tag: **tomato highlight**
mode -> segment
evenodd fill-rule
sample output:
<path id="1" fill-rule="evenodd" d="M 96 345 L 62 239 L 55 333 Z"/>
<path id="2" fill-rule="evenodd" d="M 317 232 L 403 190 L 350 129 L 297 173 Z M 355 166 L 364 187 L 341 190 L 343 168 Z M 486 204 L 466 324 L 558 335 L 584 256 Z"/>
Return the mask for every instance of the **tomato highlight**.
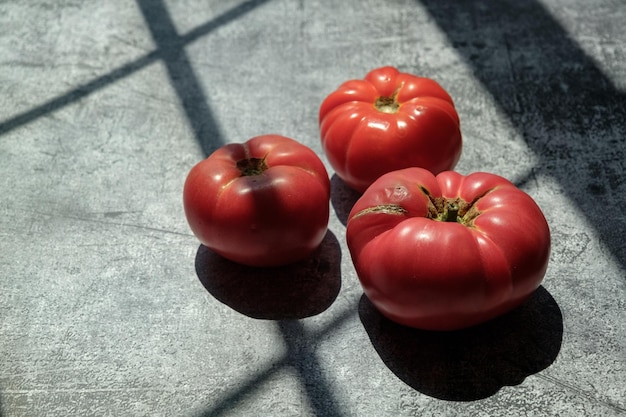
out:
<path id="1" fill-rule="evenodd" d="M 264 267 L 290 264 L 306 258 L 320 245 L 326 233 L 329 219 L 330 181 L 326 169 L 317 155 L 309 148 L 292 139 L 278 135 L 261 135 L 242 143 L 225 145 L 192 168 L 186 179 L 183 192 L 183 201 L 186 217 L 192 231 L 205 246 L 229 260 L 246 265 Z"/>
<path id="2" fill-rule="evenodd" d="M 349 216 L 346 235 L 348 247 L 359 279 L 365 293 L 385 317 L 404 325 L 427 330 L 455 330 L 475 325 L 497 317 L 520 305 L 538 288 L 547 270 L 550 248 L 550 230 L 544 215 L 531 197 L 502 177 L 488 173 L 476 173 L 466 176 L 448 170 L 436 175 L 422 168 L 410 168 L 387 173 L 372 184 L 355 204 Z"/>
<path id="3" fill-rule="evenodd" d="M 461 157 L 462 143 L 459 117 L 449 94 L 434 80 L 401 72 L 393 67 L 382 67 L 369 72 L 363 80 L 351 80 L 344 83 L 324 99 L 319 109 L 319 121 L 321 140 L 325 154 L 338 176 L 349 186 L 361 193 L 379 177 L 387 172 L 410 167 L 421 167 L 436 173 L 453 168 Z"/>

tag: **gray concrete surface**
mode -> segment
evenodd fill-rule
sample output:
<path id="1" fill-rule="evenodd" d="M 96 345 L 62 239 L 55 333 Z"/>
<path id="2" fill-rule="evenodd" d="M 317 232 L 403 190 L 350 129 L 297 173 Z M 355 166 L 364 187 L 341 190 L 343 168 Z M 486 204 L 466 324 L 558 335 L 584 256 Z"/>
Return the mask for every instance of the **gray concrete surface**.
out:
<path id="1" fill-rule="evenodd" d="M 300 0 L 0 1 L 0 413 L 3 417 L 32 416 L 606 416 L 626 415 L 626 230 L 624 156 L 626 149 L 626 9 L 622 0 L 474 0 L 451 2 L 432 0 Z M 355 196 L 334 175 L 330 229 L 320 251 L 300 266 L 260 274 L 225 262 L 200 246 L 187 227 L 181 204 L 182 184 L 190 167 L 220 145 L 265 133 L 279 133 L 299 140 L 320 152 L 316 111 L 323 98 L 341 83 L 384 64 L 436 79 L 454 96 L 461 118 L 465 149 L 457 170 L 463 173 L 481 170 L 502 174 L 530 193 L 544 210 L 554 236 L 551 263 L 543 285 L 525 306 L 487 325 L 450 335 L 411 331 L 383 320 L 362 295 L 344 241 L 345 219 Z"/>

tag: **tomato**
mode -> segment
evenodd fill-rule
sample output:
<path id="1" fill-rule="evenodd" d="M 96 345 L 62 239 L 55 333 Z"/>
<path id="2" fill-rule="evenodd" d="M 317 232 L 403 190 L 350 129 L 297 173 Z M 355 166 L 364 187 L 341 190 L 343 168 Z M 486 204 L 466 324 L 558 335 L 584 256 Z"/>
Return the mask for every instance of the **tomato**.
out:
<path id="1" fill-rule="evenodd" d="M 326 170 L 320 158 L 309 148 L 292 139 L 278 135 L 264 135 L 255 137 L 244 143 L 228 144 L 220 148 L 191 169 L 184 185 L 183 198 L 185 212 L 190 228 L 203 244 L 223 257 L 235 262 L 252 266 L 273 266 L 289 264 L 305 258 L 317 248 L 326 234 L 329 217 L 330 181 Z"/>
<path id="2" fill-rule="evenodd" d="M 465 176 L 449 170 L 436 175 L 422 168 L 409 168 L 385 174 L 369 187 L 355 204 L 348 218 L 347 243 L 358 277 L 367 296 L 383 315 L 400 324 L 427 330 L 453 330 L 471 326 L 494 318 L 520 305 L 538 288 L 547 270 L 550 247 L 550 231 L 542 211 L 530 196 L 502 177 L 488 173 L 475 173 Z"/>
<path id="3" fill-rule="evenodd" d="M 409 167 L 421 167 L 436 173 L 454 168 L 461 155 L 462 143 L 459 117 L 449 94 L 434 80 L 400 72 L 395 67 L 383 67 L 369 72 L 363 80 L 349 80 L 325 98 L 319 110 L 319 121 L 322 145 L 327 158 L 339 177 L 353 189 L 362 192 L 381 175 L 388 172 Z"/>

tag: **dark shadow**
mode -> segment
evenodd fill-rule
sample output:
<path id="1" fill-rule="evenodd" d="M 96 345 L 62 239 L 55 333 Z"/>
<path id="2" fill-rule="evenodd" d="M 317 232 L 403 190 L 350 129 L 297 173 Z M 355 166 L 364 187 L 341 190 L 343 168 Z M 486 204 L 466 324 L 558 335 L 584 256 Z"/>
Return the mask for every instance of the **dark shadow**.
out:
<path id="1" fill-rule="evenodd" d="M 182 38 L 177 34 L 174 23 L 162 0 L 136 0 L 139 6 L 156 44 L 161 53 L 161 57 L 166 67 L 171 83 L 175 90 L 196 137 L 201 145 L 204 152 L 207 156 L 224 143 L 216 121 L 208 104 L 201 85 L 195 73 L 185 50 L 185 44 Z"/>
<path id="2" fill-rule="evenodd" d="M 162 1 L 137 0 L 158 48 L 154 51 L 76 88 L 61 96 L 57 97 L 4 121 L 0 122 L 0 136 L 80 100 L 160 60 L 165 62 L 172 83 L 177 93 L 196 136 L 206 155 L 210 154 L 214 149 L 222 144 L 220 133 L 199 84 L 183 48 L 190 43 L 228 23 L 241 17 L 269 0 L 248 0 L 230 9 L 223 14 L 183 35 L 178 35 L 170 16 Z"/>
<path id="3" fill-rule="evenodd" d="M 251 375 L 250 378 L 240 383 L 221 398 L 216 401 L 215 400 L 206 408 L 193 415 L 197 417 L 216 417 L 224 415 L 232 415 L 234 408 L 256 392 L 267 388 L 266 384 L 273 375 L 286 367 L 290 367 L 299 374 L 299 378 L 307 392 L 307 396 L 317 416 L 340 416 L 346 414 L 341 412 L 335 396 L 324 375 L 316 355 L 316 351 L 321 341 L 326 340 L 328 334 L 334 332 L 346 322 L 351 321 L 356 313 L 356 308 L 348 308 L 335 315 L 327 325 L 316 331 L 308 331 L 296 320 L 281 320 L 276 322 L 286 347 L 286 353 L 275 362 L 268 363 L 266 367 Z"/>
<path id="4" fill-rule="evenodd" d="M 364 294 L 361 299 L 359 310 L 360 319 L 375 349 L 385 364 L 397 377 L 417 391 L 435 398 L 456 401 L 471 401 L 487 398 L 505 386 L 518 385 L 527 377 L 547 368 L 556 358 L 560 350 L 563 332 L 562 314 L 556 302 L 544 288 L 540 287 L 525 304 L 511 312 L 487 323 L 463 330 L 451 332 L 437 332 L 423 331 L 399 325 L 383 317 Z"/>
<path id="5" fill-rule="evenodd" d="M 208 104 L 201 85 L 193 69 L 186 52 L 184 39 L 178 35 L 173 21 L 162 0 L 136 0 L 138 4 L 166 67 L 171 83 L 175 90 L 196 137 L 200 144 L 206 156 L 210 154 L 224 143 L 216 121 Z"/>
<path id="6" fill-rule="evenodd" d="M 623 238 L 626 222 L 625 215 L 611 216 L 611 221 L 607 221 L 606 213 L 621 213 L 626 185 L 625 169 L 626 149 L 626 95 L 617 89 L 596 64 L 551 15 L 538 0 L 507 0 L 487 2 L 483 0 L 471 0 L 459 2 L 444 2 L 437 0 L 416 0 L 425 7 L 466 63 L 522 136 L 538 160 L 536 167 L 523 178 L 515 182 L 522 186 L 540 175 L 555 178 L 573 204 L 583 213 L 598 232 L 604 244 L 626 270 L 626 242 Z M 599 19 L 593 15 L 588 19 Z"/>
<path id="7" fill-rule="evenodd" d="M 155 51 L 140 58 L 124 65 L 106 74 L 76 88 L 61 96 L 57 97 L 4 121 L 0 122 L 0 136 L 10 132 L 13 130 L 25 125 L 74 103 L 146 67 L 159 59 L 159 52 Z"/>
<path id="8" fill-rule="evenodd" d="M 261 268 L 250 267 L 232 262 L 218 255 L 203 245 L 198 249 L 195 262 L 196 273 L 205 288 L 218 300 L 239 312 L 252 318 L 277 320 L 290 319 L 298 319 L 316 315 L 326 310 L 336 299 L 341 287 L 341 252 L 339 243 L 333 233 L 328 231 L 320 246 L 309 258 L 294 264 L 281 267 Z"/>
<path id="9" fill-rule="evenodd" d="M 332 388 L 326 379 L 323 372 L 323 368 L 320 363 L 315 352 L 315 341 L 311 340 L 304 327 L 299 321 L 293 320 L 284 320 L 277 323 L 287 347 L 286 364 L 292 367 L 297 373 L 307 394 L 309 400 L 315 416 L 329 416 L 338 417 L 344 415 L 339 408 Z"/>
<path id="10" fill-rule="evenodd" d="M 348 218 L 351 210 L 355 203 L 360 198 L 361 194 L 348 186 L 337 174 L 333 174 L 331 178 L 331 203 L 337 217 L 341 222 L 342 224 L 347 225 Z"/>

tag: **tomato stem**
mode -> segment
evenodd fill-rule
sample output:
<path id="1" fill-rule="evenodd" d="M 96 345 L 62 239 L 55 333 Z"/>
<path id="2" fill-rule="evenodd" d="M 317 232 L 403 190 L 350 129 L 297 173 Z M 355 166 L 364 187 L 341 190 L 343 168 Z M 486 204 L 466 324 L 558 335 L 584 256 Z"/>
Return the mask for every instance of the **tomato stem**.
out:
<path id="1" fill-rule="evenodd" d="M 398 109 L 399 109 L 399 105 L 394 98 L 390 97 L 382 97 L 382 96 L 377 99 L 375 103 L 375 107 L 380 111 L 384 113 L 392 114 L 397 113 Z"/>
<path id="2" fill-rule="evenodd" d="M 470 225 L 474 217 L 478 214 L 476 210 L 471 210 L 474 208 L 466 202 L 459 198 L 453 199 L 441 197 L 433 197 L 426 188 L 422 186 L 420 189 L 428 197 L 428 210 L 427 217 L 435 221 L 448 222 L 457 222 L 466 225 Z M 467 218 L 468 211 L 472 213 L 472 217 Z"/>
<path id="3" fill-rule="evenodd" d="M 240 171 L 242 176 L 252 176 L 259 175 L 265 171 L 268 167 L 265 161 L 265 157 L 263 158 L 248 158 L 237 161 L 237 167 Z"/>
<path id="4" fill-rule="evenodd" d="M 453 201 L 449 201 L 445 206 L 444 212 L 443 212 L 441 217 L 441 221 L 448 222 L 456 222 L 460 220 L 458 217 L 460 205 Z"/>
<path id="5" fill-rule="evenodd" d="M 402 87 L 402 85 L 395 90 L 391 96 L 382 96 L 378 97 L 373 106 L 378 110 L 384 113 L 393 114 L 397 113 L 400 107 L 400 105 L 397 100 L 397 98 L 399 91 Z"/>

